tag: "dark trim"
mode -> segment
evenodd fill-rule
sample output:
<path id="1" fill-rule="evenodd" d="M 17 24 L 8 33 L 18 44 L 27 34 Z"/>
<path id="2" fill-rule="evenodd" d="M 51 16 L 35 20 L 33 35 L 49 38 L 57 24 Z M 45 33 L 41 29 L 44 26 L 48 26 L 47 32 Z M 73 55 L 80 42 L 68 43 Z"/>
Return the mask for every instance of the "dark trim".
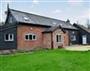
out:
<path id="1" fill-rule="evenodd" d="M 45 32 L 41 32 L 44 33 L 51 33 L 53 31 L 43 31 Z"/>
<path id="2" fill-rule="evenodd" d="M 4 31 L 8 29 L 16 27 L 16 25 L 14 25 L 12 26 L 2 27 L 0 31 Z"/>
<path id="3" fill-rule="evenodd" d="M 46 27 L 52 27 L 48 25 L 47 25 L 35 24 L 30 23 L 18 22 L 19 24 L 17 25 L 25 25 L 32 26 L 30 25 L 35 26 Z"/>
<path id="4" fill-rule="evenodd" d="M 68 41 L 69 39 L 68 43 L 69 41 L 69 47 L 71 45 L 71 41 L 69 31 L 68 34 Z"/>
<path id="5" fill-rule="evenodd" d="M 17 27 L 16 25 L 16 49 L 18 49 L 18 43 L 17 45 L 18 41 L 17 38 L 18 40 L 17 36 L 18 36 L 17 32 L 18 34 Z"/>
<path id="6" fill-rule="evenodd" d="M 35 24 L 31 23 L 19 22 L 18 21 L 19 24 L 17 25 L 25 25 L 32 26 L 30 25 L 35 26 L 46 27 L 49 28 L 53 26 L 47 25 Z M 78 29 L 74 29 L 70 28 L 72 29 L 68 28 L 64 28 L 62 29 L 69 30 L 73 30 L 78 31 Z M 50 30 L 50 32 L 51 32 L 51 31 Z"/>
<path id="7" fill-rule="evenodd" d="M 80 31 L 77 29 L 72 29 L 68 28 L 64 28 L 62 29 L 69 30 Z"/>

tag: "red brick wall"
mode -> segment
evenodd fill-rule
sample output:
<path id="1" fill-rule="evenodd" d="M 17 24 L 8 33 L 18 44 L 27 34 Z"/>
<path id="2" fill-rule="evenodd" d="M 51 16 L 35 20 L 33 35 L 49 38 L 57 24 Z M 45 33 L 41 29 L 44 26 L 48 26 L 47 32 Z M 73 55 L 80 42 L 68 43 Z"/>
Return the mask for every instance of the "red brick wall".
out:
<path id="1" fill-rule="evenodd" d="M 43 33 L 43 46 L 44 48 L 48 48 L 51 49 L 51 33 Z"/>
<path id="2" fill-rule="evenodd" d="M 42 31 L 45 29 L 40 27 L 35 26 L 37 27 L 33 26 L 29 26 L 21 25 L 22 26 L 18 26 L 17 29 L 17 45 L 18 49 L 33 49 L 33 47 L 42 47 Z M 30 41 L 25 40 L 25 34 L 29 34 L 27 33 L 32 33 L 36 34 L 36 40 Z"/>
<path id="3" fill-rule="evenodd" d="M 57 47 L 63 45 L 63 47 L 70 45 L 69 44 L 69 38 L 67 30 L 65 34 L 61 29 L 58 29 L 56 30 L 52 33 L 53 38 L 52 36 L 52 40 L 51 39 L 51 33 L 44 33 L 43 36 L 43 47 L 51 49 L 49 48 L 53 48 L 52 47 L 52 44 L 53 46 L 54 49 L 59 48 Z M 62 42 L 57 42 L 56 39 L 56 35 L 58 35 L 58 34 L 62 36 Z M 50 43 L 52 43 L 52 42 L 53 39 L 53 44 Z"/>
<path id="4" fill-rule="evenodd" d="M 69 35 L 67 30 L 65 34 L 64 32 L 64 47 L 67 46 L 69 46 Z"/>
<path id="5" fill-rule="evenodd" d="M 51 48 L 51 33 L 43 33 L 42 35 L 42 31 L 44 31 L 44 28 L 43 27 L 33 26 L 29 26 L 21 25 L 17 27 L 17 48 L 22 50 L 26 50 L 40 47 L 44 48 L 42 47 L 47 48 Z M 53 46 L 54 48 L 58 48 L 58 45 L 59 47 L 62 43 L 65 48 L 66 45 L 67 47 L 69 43 L 68 32 L 64 33 L 63 32 L 61 29 L 58 29 L 54 31 L 53 34 Z M 29 34 L 27 33 L 32 33 L 36 34 L 36 40 L 30 40 L 32 41 L 26 40 L 25 39 L 25 34 Z M 57 34 L 61 34 L 63 37 L 63 42 L 61 43 L 57 43 L 56 40 L 56 36 Z"/>
<path id="6" fill-rule="evenodd" d="M 68 46 L 69 42 L 68 33 L 67 32 L 65 33 L 60 29 L 58 29 L 54 31 L 53 34 L 53 44 L 54 48 L 58 48 L 58 46 L 64 46 L 62 47 Z M 62 41 L 61 42 L 57 42 L 56 39 L 56 35 L 59 35 L 57 34 L 61 35 Z"/>

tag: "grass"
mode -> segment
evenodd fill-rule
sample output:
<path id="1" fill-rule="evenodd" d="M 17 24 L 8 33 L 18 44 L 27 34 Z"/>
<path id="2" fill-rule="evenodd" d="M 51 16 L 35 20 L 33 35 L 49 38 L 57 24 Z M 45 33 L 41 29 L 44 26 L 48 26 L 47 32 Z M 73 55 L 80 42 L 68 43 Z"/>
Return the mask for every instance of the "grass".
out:
<path id="1" fill-rule="evenodd" d="M 26 53 L 19 53 L 8 55 L 0 55 L 0 71 L 90 71 L 90 54 L 89 50 L 88 52 L 79 52 L 67 51 L 60 49 L 56 50 L 48 50 L 38 51 L 31 53 L 30 52 Z"/>

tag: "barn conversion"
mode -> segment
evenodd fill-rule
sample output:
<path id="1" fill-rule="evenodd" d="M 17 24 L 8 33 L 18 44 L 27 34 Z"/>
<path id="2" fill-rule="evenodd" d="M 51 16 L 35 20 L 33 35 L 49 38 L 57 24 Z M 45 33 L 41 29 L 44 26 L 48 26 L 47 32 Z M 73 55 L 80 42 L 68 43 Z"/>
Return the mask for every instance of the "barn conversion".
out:
<path id="1" fill-rule="evenodd" d="M 53 49 L 67 46 L 75 44 L 79 44 L 80 38 L 82 36 L 77 36 L 80 34 L 79 31 L 78 27 L 72 25 L 69 20 L 65 21 L 60 20 L 47 17 L 42 16 L 29 13 L 16 10 L 12 9 L 11 10 L 8 6 L 7 13 L 7 17 L 5 23 L 1 28 L 0 26 L 0 49 L 14 49 L 23 50 L 27 50 L 40 47 L 45 48 L 51 49 L 51 48 Z M 89 40 L 88 42 L 90 42 Z"/>

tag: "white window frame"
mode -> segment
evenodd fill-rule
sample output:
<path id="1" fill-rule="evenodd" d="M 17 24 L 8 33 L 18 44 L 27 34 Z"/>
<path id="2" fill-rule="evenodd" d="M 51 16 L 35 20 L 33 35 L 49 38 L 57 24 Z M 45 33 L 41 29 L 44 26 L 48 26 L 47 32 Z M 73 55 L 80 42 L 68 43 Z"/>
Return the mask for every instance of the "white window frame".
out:
<path id="1" fill-rule="evenodd" d="M 4 41 L 14 41 L 14 34 L 5 34 L 4 37 Z M 6 39 L 6 35 L 8 35 L 8 39 Z M 12 38 L 9 37 L 12 36 Z"/>
<path id="2" fill-rule="evenodd" d="M 37 39 L 36 34 L 30 33 L 27 34 L 26 33 L 24 37 L 26 41 L 33 41 Z M 26 38 L 26 34 L 29 38 L 29 35 L 32 35 L 32 40 L 28 38 L 27 40 Z M 35 36 L 35 39 L 33 39 L 33 36 Z"/>
<path id="3" fill-rule="evenodd" d="M 56 37 L 56 42 L 59 43 L 63 42 L 63 39 L 61 34 L 57 34 Z M 57 36 L 61 36 L 61 40 L 59 41 L 57 41 Z M 59 39 L 58 38 L 58 40 L 59 40 Z"/>

